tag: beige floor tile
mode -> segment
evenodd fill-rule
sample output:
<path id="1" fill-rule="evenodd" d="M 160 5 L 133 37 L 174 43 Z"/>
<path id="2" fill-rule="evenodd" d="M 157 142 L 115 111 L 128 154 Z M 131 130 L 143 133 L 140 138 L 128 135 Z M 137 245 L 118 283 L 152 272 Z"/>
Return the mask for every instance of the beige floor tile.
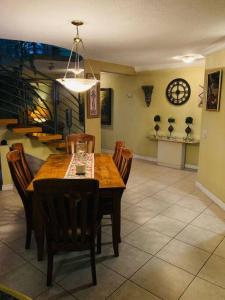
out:
<path id="1" fill-rule="evenodd" d="M 36 259 L 37 257 L 37 251 L 36 244 L 34 236 L 33 236 L 31 240 L 31 244 L 30 249 L 25 249 L 25 237 L 13 241 L 7 242 L 6 242 L 9 247 L 14 251 L 25 259 L 28 260 Z"/>
<path id="2" fill-rule="evenodd" d="M 179 205 L 195 211 L 197 212 L 201 212 L 207 208 L 210 205 L 211 201 L 209 200 L 203 199 L 205 200 L 201 199 L 200 200 L 197 196 L 192 195 L 186 196 L 179 201 Z"/>
<path id="3" fill-rule="evenodd" d="M 190 222 L 199 215 L 199 213 L 181 206 L 174 204 L 174 205 L 163 211 L 161 214 L 166 215 L 164 216 L 170 217 L 176 219 L 180 221 L 189 223 Z"/>
<path id="4" fill-rule="evenodd" d="M 75 298 L 75 297 L 67 293 L 64 289 L 60 287 L 55 283 L 54 284 L 52 287 L 49 287 L 42 293 L 34 300 L 47 300 L 51 299 L 58 300 L 74 300 Z"/>
<path id="5" fill-rule="evenodd" d="M 114 272 L 99 263 L 96 267 L 97 277 L 97 285 L 95 286 L 91 285 L 92 280 L 91 277 L 91 273 L 90 268 L 83 268 L 76 271 L 72 273 L 61 281 L 58 283 L 77 298 L 80 299 L 85 299 L 90 300 L 94 299 L 103 300 L 117 289 L 125 280 L 125 278 Z"/>
<path id="6" fill-rule="evenodd" d="M 191 284 L 187 289 L 184 294 L 180 299 L 183 300 L 224 300 L 225 298 L 225 289 L 223 289 L 208 282 L 199 278 L 195 278 L 193 282 Z"/>
<path id="7" fill-rule="evenodd" d="M 185 242 L 194 246 L 202 249 L 209 252 L 213 252 L 214 250 L 222 240 L 223 239 L 223 235 L 206 230 L 203 229 L 199 227 L 191 225 L 189 225 L 175 237 L 177 238 L 175 239 Z"/>
<path id="8" fill-rule="evenodd" d="M 202 214 L 192 222 L 192 225 L 195 225 L 208 230 L 221 234 L 225 235 L 225 220 L 221 219 L 217 217 L 213 217 L 208 215 Z"/>
<path id="9" fill-rule="evenodd" d="M 143 194 L 138 191 L 134 190 L 136 191 L 127 191 L 127 193 L 124 193 L 123 196 L 123 201 L 125 201 L 125 203 L 129 205 L 133 205 L 139 202 L 145 198 L 146 196 L 146 194 Z"/>
<path id="10" fill-rule="evenodd" d="M 198 277 L 202 278 L 211 282 L 212 283 L 217 284 L 217 285 L 222 287 L 225 288 L 225 259 L 214 254 L 213 254 L 202 269 L 198 275 Z"/>
<path id="11" fill-rule="evenodd" d="M 125 237 L 128 234 L 132 232 L 140 226 L 136 223 L 130 221 L 123 218 L 121 220 L 121 237 Z M 102 231 L 110 235 L 111 237 L 112 232 L 112 228 L 113 227 L 109 226 L 104 227 L 103 225 L 102 230 Z"/>
<path id="12" fill-rule="evenodd" d="M 125 277 L 129 278 L 132 275 L 145 263 L 151 258 L 151 255 L 144 252 L 132 246 L 125 243 L 121 243 L 119 247 L 119 257 L 115 257 L 114 254 L 112 245 L 107 247 L 102 247 L 102 252 L 101 259 L 100 259 L 103 264 L 113 270 Z"/>
<path id="13" fill-rule="evenodd" d="M 0 275 L 2 275 L 8 272 L 11 272 L 24 264 L 25 264 L 25 260 L 23 259 L 14 252 L 8 247 L 4 245 L 3 244 L 0 248 Z"/>
<path id="14" fill-rule="evenodd" d="M 171 203 L 175 203 L 180 200 L 183 196 L 183 194 L 172 192 L 171 192 L 167 190 L 163 190 L 153 195 L 154 198 L 161 200 L 166 200 L 166 201 Z"/>
<path id="15" fill-rule="evenodd" d="M 22 220 L 15 222 L 11 222 L 11 221 L 6 224 L 0 226 L 0 240 L 5 241 L 12 241 L 24 236 L 26 233 L 26 227 L 25 220 L 20 219 Z"/>
<path id="16" fill-rule="evenodd" d="M 219 217 L 217 218 L 225 219 L 225 210 L 224 210 L 214 203 L 213 203 L 202 213 L 205 214 L 210 215 L 214 217 Z"/>
<path id="17" fill-rule="evenodd" d="M 166 209 L 172 205 L 171 203 L 165 200 L 161 200 L 150 197 L 148 197 L 139 202 L 136 206 L 139 206 L 143 208 L 144 209 L 148 209 L 153 211 L 157 213 L 159 213 Z"/>
<path id="18" fill-rule="evenodd" d="M 194 277 L 190 274 L 157 258 L 152 258 L 149 262 L 140 269 L 131 279 L 131 280 L 159 297 L 163 299 L 172 300 L 177 300 Z"/>
<path id="19" fill-rule="evenodd" d="M 125 238 L 124 241 L 136 247 L 149 253 L 154 255 L 157 252 L 170 241 L 171 238 L 155 231 L 147 229 L 143 229 L 141 228 L 136 230 Z"/>
<path id="20" fill-rule="evenodd" d="M 222 242 L 217 248 L 214 253 L 215 254 L 224 258 L 225 260 L 225 240 L 222 241 Z"/>
<path id="21" fill-rule="evenodd" d="M 184 228 L 187 224 L 179 221 L 175 219 L 171 218 L 161 215 L 157 215 L 157 216 L 153 218 L 142 226 L 142 229 L 148 228 L 159 232 L 169 236 L 172 237 L 173 237 Z"/>
<path id="22" fill-rule="evenodd" d="M 136 205 L 129 208 L 128 208 L 122 212 L 122 216 L 126 219 L 136 223 L 140 225 L 144 224 L 146 222 L 150 219 L 156 216 L 157 212 L 153 211 L 152 211 L 149 209 L 145 209 L 137 205 Z"/>
<path id="23" fill-rule="evenodd" d="M 107 299 L 112 300 L 158 300 L 161 299 L 157 297 L 145 290 L 135 284 L 130 281 L 127 281 L 114 293 Z"/>
<path id="24" fill-rule="evenodd" d="M 195 275 L 200 269 L 204 264 L 210 254 L 209 253 L 197 248 L 176 240 L 173 240 L 168 244 L 158 253 L 157 252 L 157 257 L 158 257 L 164 260 L 185 270 Z"/>
<path id="25" fill-rule="evenodd" d="M 47 289 L 46 284 L 46 276 L 45 276 L 39 271 L 34 267 L 29 264 L 25 264 L 12 272 L 9 272 L 0 277 L 0 282 L 5 285 L 6 285 L 11 288 L 19 291 L 33 298 L 37 296 L 45 290 Z"/>

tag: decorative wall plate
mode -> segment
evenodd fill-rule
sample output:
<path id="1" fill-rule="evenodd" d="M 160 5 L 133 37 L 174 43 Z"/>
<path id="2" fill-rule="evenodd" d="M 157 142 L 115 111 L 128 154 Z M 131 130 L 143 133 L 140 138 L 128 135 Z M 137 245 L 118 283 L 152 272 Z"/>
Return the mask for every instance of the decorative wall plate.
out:
<path id="1" fill-rule="evenodd" d="M 191 90 L 190 86 L 187 81 L 181 78 L 179 78 L 172 80 L 168 85 L 166 91 L 166 95 L 169 102 L 175 105 L 181 105 L 188 101 L 188 98 L 189 100 L 191 94 Z"/>

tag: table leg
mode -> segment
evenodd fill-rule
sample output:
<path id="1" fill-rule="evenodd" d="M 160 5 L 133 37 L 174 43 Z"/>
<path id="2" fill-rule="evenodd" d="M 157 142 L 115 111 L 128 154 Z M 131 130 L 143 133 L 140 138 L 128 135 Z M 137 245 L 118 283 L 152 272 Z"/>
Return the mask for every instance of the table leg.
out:
<path id="1" fill-rule="evenodd" d="M 114 253 L 117 258 L 119 255 L 119 247 L 120 239 L 121 221 L 121 191 L 115 189 L 113 192 L 113 198 L 112 205 L 113 203 L 112 220 L 112 229 L 113 245 Z"/>
<path id="2" fill-rule="evenodd" d="M 44 225 L 42 220 L 40 216 L 40 209 L 38 209 L 38 203 L 33 198 L 33 225 L 35 237 L 36 242 L 37 246 L 37 260 L 39 261 L 43 260 L 44 250 L 44 239 L 45 235 L 44 230 Z"/>

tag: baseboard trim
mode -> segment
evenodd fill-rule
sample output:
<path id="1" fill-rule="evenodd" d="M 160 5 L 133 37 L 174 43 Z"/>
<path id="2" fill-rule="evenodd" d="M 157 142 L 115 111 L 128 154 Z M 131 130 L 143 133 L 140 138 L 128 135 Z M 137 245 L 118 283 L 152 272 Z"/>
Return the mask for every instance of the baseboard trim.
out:
<path id="1" fill-rule="evenodd" d="M 2 185 L 2 191 L 6 191 L 13 190 L 13 186 L 14 188 L 13 184 L 5 184 L 7 185 Z"/>
<path id="2" fill-rule="evenodd" d="M 225 203 L 219 198 L 211 192 L 203 185 L 199 182 L 197 181 L 195 182 L 196 186 L 197 187 L 207 196 L 215 203 L 219 206 L 224 210 L 225 210 Z"/>
<path id="3" fill-rule="evenodd" d="M 103 149 L 100 150 L 104 153 L 108 153 L 112 154 L 113 152 L 113 150 L 103 148 Z"/>
<path id="4" fill-rule="evenodd" d="M 148 161 L 153 162 L 157 162 L 157 158 L 152 157 L 148 156 L 144 156 L 136 154 L 134 154 L 134 158 Z M 189 164 L 185 164 L 185 168 L 196 170 L 198 170 L 198 166 Z M 113 152 L 113 150 L 107 149 L 102 149 L 102 152 L 108 153 L 112 154 Z M 168 168 L 168 165 L 167 166 Z"/>
<path id="5" fill-rule="evenodd" d="M 152 162 L 156 162 L 158 160 L 156 158 L 147 156 L 143 156 L 135 154 L 134 153 L 134 158 L 135 158 L 148 161 Z"/>
<path id="6" fill-rule="evenodd" d="M 197 165 L 185 164 L 185 168 L 189 169 L 198 170 L 198 166 Z"/>

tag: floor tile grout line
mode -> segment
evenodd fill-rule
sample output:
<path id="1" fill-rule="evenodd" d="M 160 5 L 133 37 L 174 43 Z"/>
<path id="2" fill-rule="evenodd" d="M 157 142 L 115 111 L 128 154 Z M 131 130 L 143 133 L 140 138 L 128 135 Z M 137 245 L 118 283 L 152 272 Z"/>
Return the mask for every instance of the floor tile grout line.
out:
<path id="1" fill-rule="evenodd" d="M 223 242 L 224 238 L 217 246 L 211 254 L 210 256 L 209 254 L 209 256 L 204 263 L 197 273 L 194 278 L 186 288 L 183 292 L 179 298 L 179 299 L 183 296 L 185 292 L 191 284 L 197 277 L 201 279 L 203 279 L 197 275 L 201 272 L 201 271 L 203 268 L 207 263 L 214 253 L 219 246 L 222 242 Z M 219 286 L 211 282 L 206 280 L 206 281 L 211 283 L 212 285 Z M 225 289 L 224 287 L 223 289 Z"/>

